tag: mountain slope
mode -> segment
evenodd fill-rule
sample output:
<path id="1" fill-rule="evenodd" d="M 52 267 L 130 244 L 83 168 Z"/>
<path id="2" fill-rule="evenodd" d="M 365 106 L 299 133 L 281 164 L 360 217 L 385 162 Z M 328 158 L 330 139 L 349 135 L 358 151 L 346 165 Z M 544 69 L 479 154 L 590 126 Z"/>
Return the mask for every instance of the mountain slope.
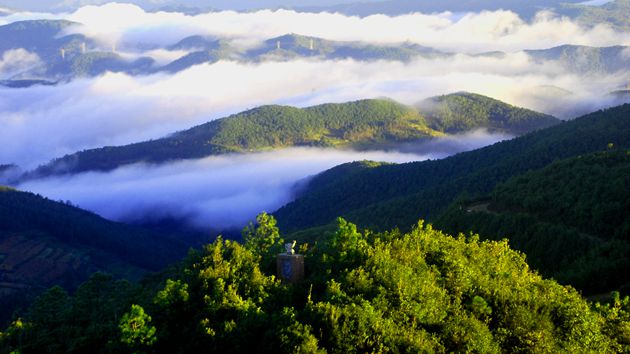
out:
<path id="1" fill-rule="evenodd" d="M 630 104 L 596 112 L 540 131 L 473 151 L 459 154 L 442 160 L 380 166 L 358 172 L 350 178 L 345 178 L 340 166 L 327 171 L 312 180 L 301 196 L 275 213 L 281 226 L 289 231 L 326 224 L 341 215 L 363 226 L 373 226 L 387 228 L 396 227 L 409 228 L 417 218 L 435 216 L 461 194 L 478 195 L 490 192 L 496 184 L 516 175 L 532 169 L 542 168 L 555 160 L 602 150 L 610 143 L 620 148 L 630 148 Z M 339 181 L 320 186 L 319 182 L 322 178 Z"/>
<path id="2" fill-rule="evenodd" d="M 211 155 L 257 151 L 295 146 L 346 147 L 365 149 L 377 149 L 386 146 L 395 146 L 399 143 L 442 136 L 443 132 L 429 128 L 423 115 L 413 108 L 386 99 L 371 99 L 338 104 L 325 104 L 302 109 L 288 106 L 264 106 L 203 124 L 161 139 L 122 146 L 86 150 L 62 157 L 38 168 L 23 177 L 34 178 L 56 174 L 75 173 L 92 170 L 108 171 L 123 165 L 142 162 L 159 163 L 178 159 L 199 158 Z M 506 105 L 482 96 L 475 95 L 476 105 L 453 103 L 452 119 L 466 121 L 464 114 L 473 107 L 481 123 L 471 124 L 471 129 L 499 126 L 494 121 L 507 121 L 500 126 L 509 132 L 520 132 L 542 128 L 560 121 L 552 117 L 535 112 Z M 489 109 L 485 113 L 481 107 L 486 101 L 503 108 L 499 113 L 496 109 Z M 523 120 L 511 119 L 516 115 Z"/>
<path id="3" fill-rule="evenodd" d="M 630 47 L 624 46 L 600 47 L 595 47 L 575 45 L 563 45 L 561 46 L 540 50 L 527 50 L 524 52 L 539 62 L 546 61 L 552 61 L 572 72 L 580 74 L 613 74 L 618 72 L 627 70 L 630 65 L 630 57 L 626 54 L 630 49 Z"/>
<path id="4" fill-rule="evenodd" d="M 492 132 L 496 131 L 519 135 L 538 129 L 546 128 L 559 123 L 559 120 L 551 116 L 540 113 L 523 108 L 513 106 L 485 96 L 466 92 L 457 93 L 429 98 L 416 105 L 421 113 L 425 116 L 429 125 L 433 129 L 449 133 L 460 133 L 480 128 L 486 129 Z"/>
<path id="5" fill-rule="evenodd" d="M 60 285 L 72 289 L 94 272 L 104 271 L 119 277 L 137 278 L 148 271 L 156 271 L 185 254 L 187 248 L 184 243 L 156 233 L 108 221 L 94 214 L 66 204 L 46 199 L 34 194 L 0 187 L 0 300 L 3 304 L 3 310 L 9 311 L 14 308 L 11 303 L 20 303 L 28 293 L 36 292 L 53 285 Z M 0 312 L 0 321 L 5 320 L 10 313 Z"/>
<path id="6" fill-rule="evenodd" d="M 472 201 L 459 200 L 436 220 L 436 226 L 454 233 L 472 231 L 487 239 L 501 239 L 508 236 L 513 247 L 526 253 L 530 264 L 546 275 L 570 284 L 590 293 L 600 293 L 625 286 L 625 292 L 630 291 L 630 276 L 627 271 L 630 266 L 630 165 L 630 150 L 609 151 L 579 156 L 554 163 L 542 169 L 525 173 L 496 186 L 488 197 Z"/>

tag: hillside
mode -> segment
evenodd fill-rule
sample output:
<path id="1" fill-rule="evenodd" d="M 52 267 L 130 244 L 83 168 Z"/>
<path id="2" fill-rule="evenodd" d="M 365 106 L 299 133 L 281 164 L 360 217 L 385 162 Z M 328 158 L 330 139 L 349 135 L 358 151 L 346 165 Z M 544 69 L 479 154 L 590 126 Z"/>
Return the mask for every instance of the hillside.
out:
<path id="1" fill-rule="evenodd" d="M 492 98 L 468 92 L 461 92 L 429 98 L 415 105 L 425 117 L 429 126 L 433 129 L 451 134 L 460 133 L 476 129 L 483 128 L 491 132 L 502 132 L 514 135 L 521 135 L 539 129 L 546 128 L 559 123 L 559 120 L 551 116 L 523 108 L 513 106 Z"/>
<path id="2" fill-rule="evenodd" d="M 143 286 L 117 282 L 103 276 L 92 277 L 72 296 L 58 288 L 51 289 L 38 299 L 22 317 L 0 334 L 0 351 L 39 352 L 137 352 L 182 353 L 214 352 L 223 353 L 323 353 L 425 352 L 438 353 L 463 352 L 493 353 L 512 352 L 624 352 L 630 348 L 626 331 L 630 322 L 630 300 L 614 293 L 609 304 L 591 304 L 570 287 L 564 287 L 531 271 L 523 255 L 510 249 L 506 242 L 480 241 L 477 236 L 454 238 L 420 222 L 410 233 L 358 231 L 355 226 L 339 218 L 336 232 L 314 245 L 299 245 L 305 257 L 305 278 L 293 284 L 280 282 L 275 276 L 274 256 L 282 249 L 282 240 L 272 218 L 262 213 L 258 218 L 258 226 L 244 229 L 245 245 L 220 239 L 192 253 L 166 277 L 145 282 Z"/>
<path id="3" fill-rule="evenodd" d="M 511 246 L 526 253 L 530 264 L 547 275 L 591 293 L 597 293 L 621 288 L 626 292 L 630 292 L 630 276 L 627 272 L 630 266 L 630 167 L 630 150 L 611 150 L 559 161 L 539 170 L 535 170 L 512 178 L 502 184 L 497 185 L 487 197 L 472 201 L 459 200 L 435 221 L 437 226 L 454 233 L 471 231 L 480 234 L 481 238 L 496 239 L 509 238 Z"/>
<path id="4" fill-rule="evenodd" d="M 471 197 L 488 193 L 499 183 L 529 170 L 542 168 L 556 160 L 602 150 L 610 143 L 619 148 L 630 148 L 630 105 L 628 104 L 606 110 L 595 112 L 555 126 L 480 149 L 459 154 L 442 160 L 380 166 L 364 169 L 345 179 L 347 167 L 335 167 L 312 179 L 301 196 L 275 213 L 281 226 L 288 231 L 296 230 L 331 223 L 339 214 L 363 226 L 386 228 L 399 227 L 407 230 L 418 217 L 428 218 L 437 215 L 459 196 L 464 193 Z M 321 179 L 338 181 L 320 186 Z"/>
<path id="5" fill-rule="evenodd" d="M 94 214 L 64 203 L 52 201 L 31 193 L 0 187 L 0 300 L 3 304 L 0 314 L 0 321 L 5 321 L 18 304 L 28 300 L 29 294 L 37 293 L 53 285 L 61 285 L 69 289 L 74 288 L 96 271 L 105 271 L 119 277 L 137 279 L 146 272 L 159 270 L 169 263 L 174 261 L 186 253 L 187 247 L 183 242 L 172 239 L 167 236 L 109 221 Z"/>
<path id="6" fill-rule="evenodd" d="M 630 47 L 624 46 L 600 47 L 594 47 L 574 45 L 564 45 L 556 47 L 540 50 L 526 50 L 525 53 L 532 57 L 536 62 L 552 61 L 560 65 L 564 68 L 572 72 L 579 74 L 613 74 L 618 72 L 627 70 L 630 65 L 630 56 L 626 55 Z"/>
<path id="7" fill-rule="evenodd" d="M 77 77 L 94 76 L 100 75 L 108 71 L 113 72 L 124 72 L 132 75 L 149 73 L 153 71 L 153 59 L 145 57 L 132 60 L 128 60 L 107 48 L 102 48 L 97 41 L 80 34 L 63 35 L 63 31 L 79 23 L 62 20 L 30 20 L 14 22 L 0 27 L 0 53 L 10 50 L 22 49 L 37 55 L 41 61 L 41 65 L 11 78 L 16 80 L 7 81 L 9 87 L 24 87 L 24 84 L 42 83 L 67 80 Z"/>
<path id="8" fill-rule="evenodd" d="M 34 178 L 55 174 L 74 173 L 92 170 L 108 171 L 123 165 L 141 162 L 160 163 L 171 160 L 203 157 L 217 154 L 250 152 L 296 146 L 311 146 L 337 148 L 378 149 L 385 147 L 395 147 L 398 143 L 422 140 L 443 136 L 443 132 L 429 128 L 423 115 L 415 109 L 386 99 L 371 99 L 338 104 L 324 104 L 303 109 L 287 106 L 264 106 L 206 123 L 161 139 L 123 146 L 92 149 L 65 156 L 40 167 L 23 177 Z M 460 119 L 466 122 L 467 112 L 476 109 L 477 120 L 490 122 L 471 125 L 471 129 L 492 126 L 494 121 L 508 121 L 502 124 L 506 131 L 512 132 L 539 129 L 559 121 L 549 116 L 506 105 L 482 96 L 476 96 L 479 103 L 472 105 L 465 101 L 453 103 L 452 121 Z M 484 112 L 480 107 L 486 100 L 500 106 L 503 110 L 490 109 Z M 521 120 L 510 118 L 516 115 Z M 506 119 L 502 114 L 510 115 Z"/>
<path id="9" fill-rule="evenodd" d="M 577 4 L 564 4 L 561 8 L 561 13 L 575 18 L 581 24 L 587 26 L 595 26 L 599 24 L 605 24 L 621 31 L 626 31 L 630 30 L 630 0 L 614 0 L 599 6 L 588 6 Z"/>

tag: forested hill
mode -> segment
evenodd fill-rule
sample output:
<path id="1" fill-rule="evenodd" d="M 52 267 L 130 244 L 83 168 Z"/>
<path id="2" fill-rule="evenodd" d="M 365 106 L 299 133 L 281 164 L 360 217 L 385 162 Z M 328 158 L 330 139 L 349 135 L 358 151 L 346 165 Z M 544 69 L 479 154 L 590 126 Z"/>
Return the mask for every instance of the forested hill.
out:
<path id="1" fill-rule="evenodd" d="M 497 131 L 509 133 L 515 135 L 520 135 L 538 129 L 546 128 L 559 123 L 557 118 L 527 109 L 513 106 L 498 100 L 482 95 L 465 92 L 460 92 L 447 95 L 438 96 L 427 99 L 416 105 L 421 113 L 426 117 L 429 126 L 433 129 L 449 133 L 459 133 L 468 131 L 478 128 L 485 128 L 492 132 Z"/>
<path id="2" fill-rule="evenodd" d="M 141 162 L 158 163 L 179 159 L 198 158 L 216 154 L 249 152 L 297 146 L 311 146 L 337 148 L 379 149 L 385 146 L 394 146 L 398 143 L 438 137 L 444 135 L 443 131 L 432 129 L 427 123 L 423 115 L 414 108 L 386 99 L 369 99 L 337 104 L 324 104 L 303 109 L 276 105 L 264 106 L 206 123 L 161 139 L 123 146 L 86 150 L 59 158 L 26 175 L 25 178 L 93 170 L 108 171 L 123 165 Z M 449 105 L 452 110 L 448 119 L 460 126 L 468 125 L 470 129 L 497 126 L 499 121 L 507 123 L 501 124 L 502 130 L 520 132 L 542 128 L 559 121 L 554 118 L 535 112 L 497 103 L 490 99 L 484 100 L 482 96 L 474 96 L 478 102 L 472 104 L 465 100 L 457 100 Z M 503 108 L 499 111 L 493 108 L 486 109 L 480 108 L 486 101 Z M 475 117 L 475 123 L 468 124 L 469 117 Z"/>
<path id="3" fill-rule="evenodd" d="M 630 148 L 630 103 L 606 110 L 595 112 L 573 120 L 508 141 L 501 142 L 478 150 L 462 153 L 442 160 L 378 166 L 357 171 L 354 176 L 344 178 L 348 166 L 336 167 L 323 173 L 312 180 L 302 195 L 276 212 L 279 224 L 289 231 L 330 223 L 339 214 L 363 226 L 390 228 L 396 226 L 406 229 L 418 218 L 435 216 L 463 193 L 473 196 L 490 192 L 497 183 L 532 169 L 542 168 L 555 160 L 606 149 L 610 142 L 619 148 Z M 321 179 L 337 181 L 320 186 Z"/>
<path id="4" fill-rule="evenodd" d="M 156 233 L 106 220 L 94 214 L 64 203 L 56 202 L 31 193 L 0 187 L 0 301 L 3 305 L 0 314 L 0 322 L 4 321 L 12 313 L 4 313 L 15 308 L 12 304 L 25 300 L 27 294 L 39 291 L 55 284 L 71 288 L 76 286 L 96 271 L 106 271 L 119 277 L 137 278 L 146 271 L 156 271 L 184 256 L 188 248 L 184 243 Z"/>
<path id="5" fill-rule="evenodd" d="M 530 270 L 523 255 L 510 249 L 507 242 L 479 241 L 478 237 L 452 237 L 420 222 L 410 233 L 361 231 L 340 218 L 336 231 L 313 245 L 300 244 L 306 271 L 302 280 L 295 283 L 283 283 L 276 276 L 275 256 L 283 250 L 283 242 L 272 218 L 262 213 L 256 227 L 245 228 L 245 244 L 219 239 L 200 250 L 191 252 L 178 268 L 159 278 L 154 277 L 140 285 L 116 281 L 102 275 L 94 276 L 71 295 L 58 287 L 50 289 L 5 330 L 0 329 L 0 352 L 40 353 L 45 352 L 76 353 L 203 353 L 426 353 L 580 352 L 609 353 L 630 351 L 627 328 L 630 322 L 630 300 L 613 293 L 609 304 L 591 304 L 572 288 L 563 286 Z"/>
<path id="6" fill-rule="evenodd" d="M 512 178 L 503 184 L 498 184 L 488 196 L 474 200 L 459 200 L 436 220 L 436 226 L 454 233 L 472 231 L 487 239 L 502 239 L 508 236 L 511 246 L 526 253 L 530 264 L 544 274 L 576 287 L 588 293 L 601 293 L 615 289 L 630 292 L 630 224 L 630 150 L 617 150 L 612 147 L 606 151 L 562 160 L 539 170 L 534 170 Z"/>

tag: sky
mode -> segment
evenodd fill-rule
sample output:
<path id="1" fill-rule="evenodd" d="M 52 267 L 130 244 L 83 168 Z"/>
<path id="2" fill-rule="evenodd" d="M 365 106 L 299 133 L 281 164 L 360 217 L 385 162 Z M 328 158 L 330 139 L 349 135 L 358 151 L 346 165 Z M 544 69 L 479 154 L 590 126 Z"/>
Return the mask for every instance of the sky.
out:
<path id="1" fill-rule="evenodd" d="M 620 102 L 608 93 L 630 83 L 630 73 L 625 71 L 607 75 L 578 75 L 558 66 L 535 62 L 522 50 L 546 48 L 569 43 L 596 46 L 629 45 L 630 36 L 605 26 L 584 28 L 569 19 L 543 11 L 530 22 L 507 10 L 466 14 L 414 14 L 394 17 L 379 15 L 362 18 L 331 14 L 304 14 L 286 10 L 243 13 L 224 11 L 191 16 L 179 13 L 149 13 L 132 4 L 109 4 L 101 6 L 87 6 L 68 13 L 19 13 L 0 18 L 0 24 L 26 19 L 61 18 L 82 23 L 66 32 L 87 34 L 105 43 L 143 43 L 166 46 L 192 34 L 234 38 L 246 46 L 255 46 L 265 39 L 288 33 L 311 35 L 333 40 L 397 43 L 407 41 L 461 54 L 445 59 L 419 59 L 410 62 L 307 59 L 253 63 L 226 61 L 198 65 L 174 74 L 161 73 L 143 76 L 108 73 L 98 77 L 78 79 L 55 86 L 36 86 L 20 89 L 0 88 L 0 142 L 0 164 L 15 163 L 28 170 L 55 158 L 84 149 L 125 144 L 157 138 L 212 120 L 265 104 L 283 104 L 302 107 L 331 102 L 343 102 L 368 98 L 388 97 L 406 104 L 414 104 L 428 97 L 460 91 L 474 92 L 567 119 Z M 398 162 L 440 157 L 446 154 L 477 147 L 506 138 L 482 133 L 448 138 L 448 142 L 459 141 L 457 147 L 444 152 L 410 149 L 413 153 L 292 150 L 248 156 L 235 156 L 179 162 L 162 166 L 134 165 L 107 173 L 94 173 L 62 178 L 34 181 L 18 186 L 56 199 L 67 200 L 116 220 L 128 220 L 145 215 L 159 215 L 159 210 L 188 215 L 195 225 L 210 224 L 225 227 L 239 225 L 262 210 L 272 211 L 292 198 L 295 182 L 340 163 L 357 160 L 372 159 Z M 40 61 L 36 54 L 22 48 L 0 53 L 0 79 Z M 170 52 L 162 48 L 150 52 L 166 62 L 186 53 Z M 507 51 L 503 57 L 479 56 L 475 54 L 498 50 Z M 131 57 L 147 53 L 128 52 L 122 45 L 120 52 Z M 253 179 L 252 170 L 261 178 Z"/>
<path id="2" fill-rule="evenodd" d="M 356 3 L 356 0 L 129 0 L 125 2 L 133 3 L 148 9 L 158 9 L 165 6 L 179 6 L 194 7 L 203 9 L 208 8 L 223 10 L 243 10 L 267 8 L 289 7 L 300 6 L 326 6 L 343 4 Z M 13 9 L 33 11 L 64 11 L 88 5 L 100 5 L 110 2 L 107 0 L 1 0 L 0 4 Z M 360 0 L 365 3 L 382 1 L 380 0 Z"/>

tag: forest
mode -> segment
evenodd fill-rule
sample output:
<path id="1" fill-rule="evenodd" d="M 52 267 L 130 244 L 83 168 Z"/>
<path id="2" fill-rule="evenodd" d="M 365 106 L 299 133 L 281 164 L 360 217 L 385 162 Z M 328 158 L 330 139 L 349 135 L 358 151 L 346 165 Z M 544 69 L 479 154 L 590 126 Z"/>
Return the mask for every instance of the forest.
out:
<path id="1" fill-rule="evenodd" d="M 404 142 L 416 142 L 444 136 L 451 124 L 459 127 L 456 132 L 486 129 L 507 133 L 520 134 L 548 127 L 559 123 L 558 119 L 536 112 L 516 107 L 478 95 L 460 93 L 439 98 L 455 113 L 448 115 L 448 125 L 437 123 L 428 123 L 423 110 L 387 99 L 369 99 L 337 104 L 324 104 L 301 109 L 296 107 L 273 105 L 259 107 L 200 125 L 159 139 L 122 146 L 114 146 L 85 150 L 58 158 L 25 174 L 24 178 L 40 177 L 58 174 L 76 173 L 93 170 L 108 171 L 124 165 L 141 162 L 158 163 L 181 159 L 197 158 L 226 153 L 243 153 L 300 146 L 365 149 L 395 148 L 397 144 Z M 483 108 L 491 102 L 490 108 Z"/>
<path id="2" fill-rule="evenodd" d="M 439 215 L 454 201 L 463 195 L 471 198 L 484 196 L 498 184 L 525 172 L 542 168 L 557 160 L 604 150 L 611 144 L 618 149 L 630 149 L 630 127 L 627 123 L 627 118 L 630 113 L 630 104 L 599 111 L 541 130 L 479 149 L 462 153 L 443 159 L 382 166 L 357 163 L 339 166 L 324 172 L 313 178 L 299 197 L 274 213 L 283 229 L 290 232 L 332 223 L 338 215 L 363 227 L 385 230 L 397 227 L 407 231 L 419 217 L 431 220 Z"/>
<path id="3" fill-rule="evenodd" d="M 475 234 L 450 236 L 421 221 L 408 233 L 361 230 L 343 219 L 338 219 L 336 232 L 318 242 L 300 244 L 297 249 L 305 255 L 306 276 L 296 284 L 280 282 L 274 275 L 274 257 L 282 248 L 283 240 L 273 217 L 263 213 L 258 216 L 257 223 L 243 229 L 244 244 L 219 238 L 201 249 L 193 251 L 178 265 L 140 283 L 130 283 L 97 273 L 71 295 L 59 287 L 52 288 L 37 299 L 22 318 L 18 318 L 0 334 L 0 351 L 28 353 L 48 352 L 226 352 L 358 353 L 371 352 L 472 352 L 495 353 L 507 351 L 526 352 L 605 352 L 630 350 L 630 300 L 614 292 L 608 303 L 590 303 L 574 289 L 544 278 L 529 268 L 523 254 L 510 248 L 507 241 L 482 241 Z"/>

